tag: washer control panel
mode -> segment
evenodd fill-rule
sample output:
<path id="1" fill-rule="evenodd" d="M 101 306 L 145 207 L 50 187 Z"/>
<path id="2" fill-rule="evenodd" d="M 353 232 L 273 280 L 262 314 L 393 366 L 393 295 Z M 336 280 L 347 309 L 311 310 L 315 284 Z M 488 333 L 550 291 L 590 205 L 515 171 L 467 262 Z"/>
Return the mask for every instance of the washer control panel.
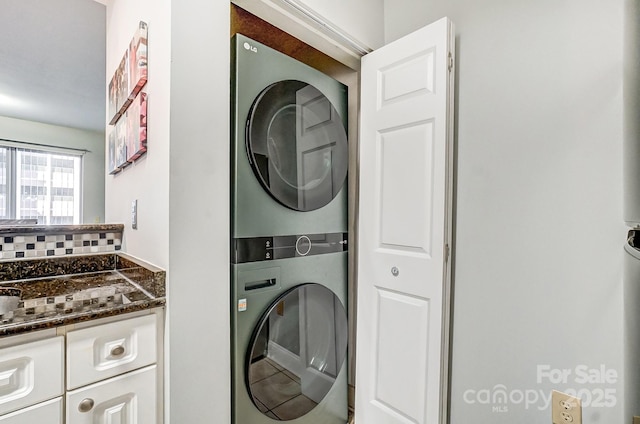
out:
<path id="1" fill-rule="evenodd" d="M 233 240 L 233 255 L 232 260 L 234 264 L 243 263 L 300 257 L 338 252 L 343 252 L 348 250 L 348 242 L 347 233 L 327 233 L 325 234 L 315 234 L 293 235 L 247 238 L 239 238 Z"/>

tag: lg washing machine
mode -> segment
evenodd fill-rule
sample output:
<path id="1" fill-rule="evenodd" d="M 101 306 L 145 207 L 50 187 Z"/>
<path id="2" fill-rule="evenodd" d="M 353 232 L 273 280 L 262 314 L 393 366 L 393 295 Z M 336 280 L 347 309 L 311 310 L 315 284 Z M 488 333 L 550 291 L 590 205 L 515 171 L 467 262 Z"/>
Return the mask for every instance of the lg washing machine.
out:
<path id="1" fill-rule="evenodd" d="M 344 85 L 310 67 L 238 33 L 232 40 L 232 165 L 231 186 L 232 226 L 231 232 L 232 418 L 233 424 L 267 424 L 282 420 L 297 424 L 344 424 L 347 419 L 347 260 L 347 187 L 348 152 L 346 128 L 347 116 L 347 90 Z"/>
<path id="2" fill-rule="evenodd" d="M 266 424 L 282 421 L 303 424 L 346 424 L 348 415 L 346 358 L 348 333 L 346 304 L 347 252 L 341 250 L 341 244 L 335 243 L 335 251 L 301 257 L 237 264 L 233 266 L 232 359 L 232 423 L 237 424 Z"/>

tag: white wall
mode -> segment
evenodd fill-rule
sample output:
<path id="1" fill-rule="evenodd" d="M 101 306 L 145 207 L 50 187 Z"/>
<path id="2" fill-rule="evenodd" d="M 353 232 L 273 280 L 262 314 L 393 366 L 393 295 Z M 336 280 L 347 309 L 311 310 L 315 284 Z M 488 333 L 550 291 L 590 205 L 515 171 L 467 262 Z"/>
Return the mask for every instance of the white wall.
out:
<path id="1" fill-rule="evenodd" d="M 628 423 L 629 417 L 622 418 L 622 248 L 626 233 L 622 218 L 622 0 L 544 0 L 521 2 L 501 0 L 386 0 L 386 39 L 390 40 L 444 16 L 449 16 L 457 27 L 457 173 L 451 419 L 451 424 L 482 423 L 550 423 L 550 412 L 540 400 L 527 408 L 520 400 L 518 390 L 547 395 L 551 389 L 586 389 L 594 395 L 600 389 L 615 390 L 616 406 L 584 409 L 584 424 Z M 582 384 L 576 381 L 576 366 L 613 369 L 618 376 L 616 383 Z M 538 381 L 537 366 L 573 370 L 566 382 L 552 384 L 546 377 Z M 499 384 L 514 397 L 505 404 L 480 403 L 483 394 L 492 393 Z M 508 408 L 504 413 L 491 408 L 495 406 Z"/>
<path id="2" fill-rule="evenodd" d="M 230 291 L 229 212 L 230 136 L 229 123 L 230 75 L 229 2 L 201 0 L 178 0 L 172 2 L 171 19 L 172 34 L 170 188 L 170 295 L 171 423 L 230 423 Z"/>
<path id="3" fill-rule="evenodd" d="M 107 7 L 107 77 L 110 78 L 139 20 L 149 23 L 149 79 L 146 89 L 149 98 L 148 125 L 149 152 L 143 159 L 117 176 L 107 178 L 107 216 L 112 221 L 126 223 L 124 238 L 126 251 L 168 270 L 168 341 L 166 345 L 168 398 L 164 405 L 167 416 L 174 423 L 230 422 L 229 303 L 229 22 L 229 3 L 200 0 L 181 0 L 177 2 L 150 0 L 112 0 Z M 138 230 L 130 230 L 130 202 L 138 198 Z"/>
<path id="4" fill-rule="evenodd" d="M 148 153 L 116 176 L 106 176 L 106 217 L 108 222 L 124 223 L 123 249 L 129 253 L 166 269 L 169 263 L 169 169 L 170 53 L 170 21 L 171 5 L 170 0 L 111 0 L 107 6 L 107 56 L 106 87 L 128 46 L 141 19 L 148 23 L 149 68 L 148 82 L 144 89 L 148 94 Z M 131 201 L 138 199 L 138 230 L 131 229 Z"/>
<path id="5" fill-rule="evenodd" d="M 640 80 L 640 0 L 625 0 L 624 45 L 624 137 L 625 144 L 624 153 L 625 188 L 624 219 L 636 228 L 640 222 L 640 190 L 638 189 L 640 181 L 640 168 L 637 161 L 640 156 Z M 625 268 L 625 351 L 625 384 L 624 388 L 626 393 L 624 409 L 626 416 L 640 415 L 640 356 L 640 301 L 640 265 L 637 259 L 630 255 L 626 255 Z"/>
<path id="6" fill-rule="evenodd" d="M 625 0 L 624 45 L 624 103 L 625 111 L 624 116 L 625 158 L 625 188 L 624 217 L 630 226 L 636 226 L 640 221 L 640 191 L 637 186 L 640 181 L 640 168 L 637 164 L 640 153 L 640 121 L 639 117 L 640 109 L 640 0 Z"/>
<path id="7" fill-rule="evenodd" d="M 83 207 L 82 214 L 84 223 L 105 222 L 105 199 L 104 195 L 105 169 L 104 133 L 52 125 L 0 116 L 0 139 L 35 143 L 65 148 L 84 149 L 88 151 L 83 157 L 83 167 L 82 190 Z"/>

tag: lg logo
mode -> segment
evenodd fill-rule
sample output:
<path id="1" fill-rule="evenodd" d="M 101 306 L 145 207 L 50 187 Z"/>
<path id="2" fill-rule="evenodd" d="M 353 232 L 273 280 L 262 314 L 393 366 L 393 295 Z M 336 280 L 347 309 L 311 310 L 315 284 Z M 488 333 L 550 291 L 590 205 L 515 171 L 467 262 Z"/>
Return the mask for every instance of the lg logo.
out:
<path id="1" fill-rule="evenodd" d="M 245 42 L 243 46 L 244 46 L 245 49 L 255 53 L 257 53 L 257 48 L 253 46 L 252 47 L 249 43 Z"/>

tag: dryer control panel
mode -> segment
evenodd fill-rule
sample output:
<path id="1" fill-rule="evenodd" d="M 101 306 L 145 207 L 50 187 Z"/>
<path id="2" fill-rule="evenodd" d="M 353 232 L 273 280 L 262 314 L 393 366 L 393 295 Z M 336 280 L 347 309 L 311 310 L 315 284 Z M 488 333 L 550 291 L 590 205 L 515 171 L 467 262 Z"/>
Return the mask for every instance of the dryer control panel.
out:
<path id="1" fill-rule="evenodd" d="M 347 233 L 327 233 L 325 234 L 315 234 L 293 235 L 247 238 L 239 238 L 233 240 L 232 252 L 235 252 L 231 260 L 236 264 L 241 263 L 263 261 L 291 258 L 348 251 L 348 242 Z"/>

